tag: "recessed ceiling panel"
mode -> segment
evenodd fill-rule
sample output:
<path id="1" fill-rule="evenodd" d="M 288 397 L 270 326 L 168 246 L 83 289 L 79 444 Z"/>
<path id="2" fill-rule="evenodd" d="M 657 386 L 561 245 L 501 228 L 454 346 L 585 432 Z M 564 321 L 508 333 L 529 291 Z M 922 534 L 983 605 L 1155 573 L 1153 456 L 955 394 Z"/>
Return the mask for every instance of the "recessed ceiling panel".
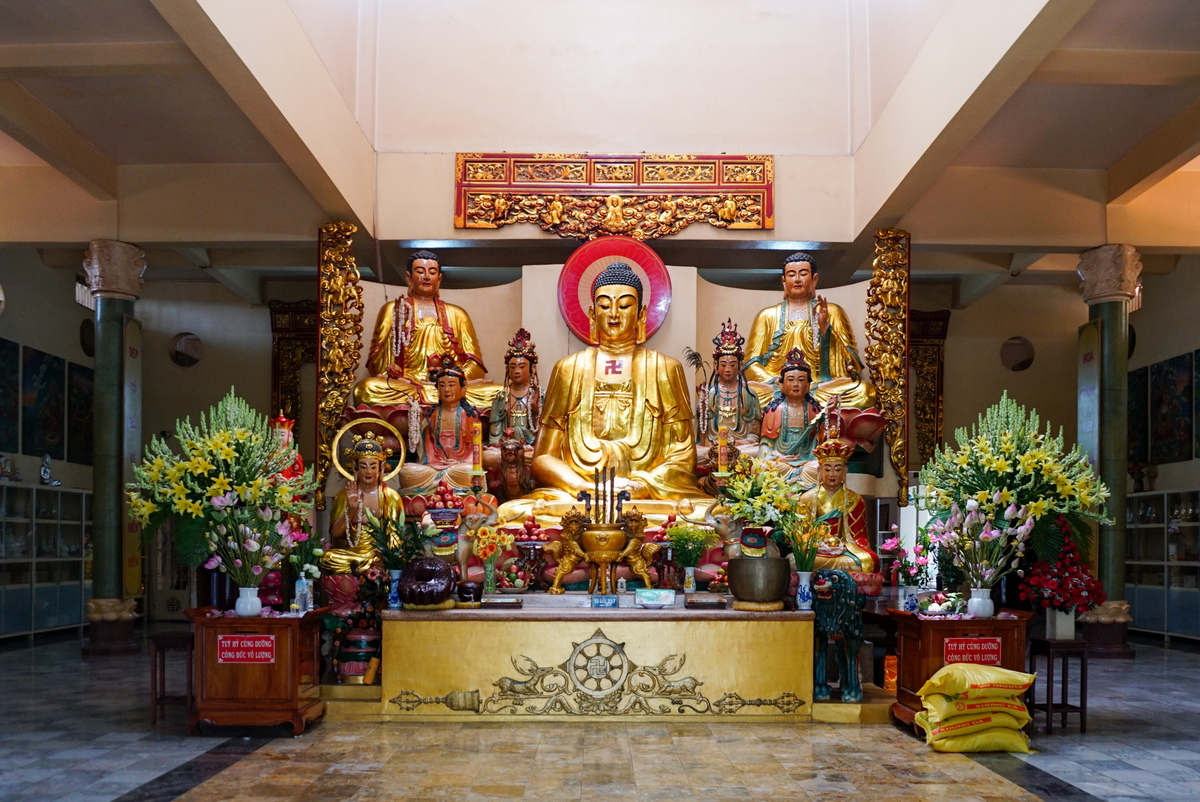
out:
<path id="1" fill-rule="evenodd" d="M 1023 85 L 959 156 L 955 164 L 962 166 L 1091 169 L 1106 169 L 1197 99 L 1200 95 L 1200 87 L 1188 86 L 1167 87 L 1032 83 Z"/>
<path id="2" fill-rule="evenodd" d="M 1058 45 L 1063 48 L 1130 49 L 1135 50 L 1200 50 L 1200 3 L 1190 0 L 1099 0 L 1088 13 Z"/>
<path id="3" fill-rule="evenodd" d="M 216 163 L 257 163 L 281 161 L 276 153 L 209 74 L 194 72 L 185 74 L 21 79 L 21 84 L 41 102 L 117 164 Z"/>
<path id="4" fill-rule="evenodd" d="M 0 44 L 80 43 L 113 42 L 178 41 L 178 37 L 147 0 L 0 0 Z"/>

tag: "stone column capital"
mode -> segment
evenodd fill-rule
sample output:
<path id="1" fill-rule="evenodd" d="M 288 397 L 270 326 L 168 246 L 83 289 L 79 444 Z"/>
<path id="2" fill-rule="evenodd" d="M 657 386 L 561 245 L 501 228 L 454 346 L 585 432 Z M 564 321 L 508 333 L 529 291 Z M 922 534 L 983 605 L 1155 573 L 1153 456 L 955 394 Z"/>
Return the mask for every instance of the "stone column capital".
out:
<path id="1" fill-rule="evenodd" d="M 111 298 L 136 301 L 140 296 L 146 264 L 145 254 L 138 246 L 115 240 L 92 240 L 83 263 L 93 298 Z"/>
<path id="2" fill-rule="evenodd" d="M 1088 305 L 1114 301 L 1130 301 L 1135 297 L 1142 267 L 1139 254 L 1133 246 L 1125 244 L 1111 244 L 1081 252 L 1077 272 L 1083 280 L 1081 287 L 1083 298 Z"/>

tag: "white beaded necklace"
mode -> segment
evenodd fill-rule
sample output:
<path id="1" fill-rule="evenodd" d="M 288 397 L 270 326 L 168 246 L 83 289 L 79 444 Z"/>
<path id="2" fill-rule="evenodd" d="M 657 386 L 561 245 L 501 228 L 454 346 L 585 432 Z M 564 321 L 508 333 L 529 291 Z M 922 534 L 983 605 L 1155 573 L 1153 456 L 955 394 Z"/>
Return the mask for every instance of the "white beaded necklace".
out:
<path id="1" fill-rule="evenodd" d="M 344 520 L 346 528 L 346 535 L 347 541 L 351 549 L 357 549 L 361 540 L 361 534 L 363 519 L 363 512 L 364 506 L 363 502 L 364 492 L 355 483 L 355 488 L 358 497 L 357 516 L 357 520 L 355 529 L 351 531 L 348 513 L 349 504 L 344 513 Z M 378 491 L 377 487 L 367 492 L 371 495 L 376 495 Z"/>
<path id="2" fill-rule="evenodd" d="M 815 299 L 811 298 L 807 302 L 806 307 L 807 315 L 799 315 L 793 316 L 791 299 L 785 296 L 785 313 L 787 322 L 794 322 L 806 320 L 809 322 L 813 349 L 819 354 L 820 352 L 820 333 L 816 322 L 815 309 Z M 799 309 L 806 309 L 803 306 Z"/>

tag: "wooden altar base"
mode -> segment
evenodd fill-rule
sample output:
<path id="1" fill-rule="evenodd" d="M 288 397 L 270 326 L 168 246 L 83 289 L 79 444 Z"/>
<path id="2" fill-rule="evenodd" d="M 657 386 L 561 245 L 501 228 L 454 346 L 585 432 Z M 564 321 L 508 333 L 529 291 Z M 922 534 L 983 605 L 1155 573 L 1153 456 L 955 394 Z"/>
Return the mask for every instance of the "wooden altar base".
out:
<path id="1" fill-rule="evenodd" d="M 608 609 L 535 605 L 519 609 L 450 610 L 441 612 L 383 611 L 382 686 L 378 697 L 330 689 L 330 718 L 373 721 L 525 720 L 594 721 L 674 720 L 807 722 L 813 719 L 812 680 L 813 616 L 811 612 L 754 613 L 729 610 L 686 610 L 682 606 L 658 610 L 625 607 Z"/>

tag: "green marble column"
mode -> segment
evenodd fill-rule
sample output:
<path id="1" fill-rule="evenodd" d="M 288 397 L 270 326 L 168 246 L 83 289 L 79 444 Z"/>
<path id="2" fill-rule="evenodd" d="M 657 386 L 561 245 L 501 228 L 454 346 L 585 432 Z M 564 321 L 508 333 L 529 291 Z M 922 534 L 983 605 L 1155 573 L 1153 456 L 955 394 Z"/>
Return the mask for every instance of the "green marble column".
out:
<path id="1" fill-rule="evenodd" d="M 94 441 L 93 470 L 93 598 L 88 604 L 87 618 L 90 625 L 90 639 L 83 652 L 93 656 L 132 653 L 140 649 L 133 635 L 136 601 L 123 599 L 122 584 L 123 556 L 123 524 L 124 396 L 124 316 L 133 314 L 135 301 L 140 295 L 146 255 L 136 246 L 112 240 L 98 240 L 90 243 L 84 265 L 95 304 L 95 397 L 93 411 Z"/>
<path id="2" fill-rule="evenodd" d="M 1130 245 L 1112 244 L 1081 253 L 1078 273 L 1083 280 L 1082 295 L 1089 308 L 1090 318 L 1101 320 L 1099 453 L 1097 463 L 1100 478 L 1111 491 L 1106 513 L 1112 522 L 1100 525 L 1097 549 L 1097 574 L 1109 599 L 1100 609 L 1081 615 L 1089 654 L 1094 657 L 1133 657 L 1127 645 L 1127 625 L 1131 620 L 1125 590 L 1127 454 L 1128 352 L 1128 305 L 1136 293 L 1142 267 L 1136 250 Z"/>

